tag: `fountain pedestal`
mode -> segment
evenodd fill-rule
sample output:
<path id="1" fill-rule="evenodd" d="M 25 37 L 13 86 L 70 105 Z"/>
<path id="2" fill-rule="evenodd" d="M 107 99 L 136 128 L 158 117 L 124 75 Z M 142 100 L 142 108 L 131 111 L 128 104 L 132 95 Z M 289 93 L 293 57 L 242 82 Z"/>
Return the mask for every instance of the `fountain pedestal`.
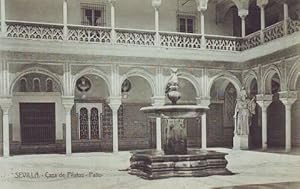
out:
<path id="1" fill-rule="evenodd" d="M 171 177 L 199 177 L 213 175 L 229 175 L 233 174 L 226 168 L 228 162 L 224 157 L 228 154 L 213 151 L 209 151 L 197 149 L 192 150 L 187 148 L 187 127 L 184 123 L 184 119 L 200 117 L 207 108 L 202 106 L 192 105 L 169 105 L 171 106 L 151 107 L 145 107 L 140 110 L 147 113 L 149 117 L 160 117 L 165 119 L 165 125 L 163 125 L 163 151 L 150 150 L 138 151 L 134 151 L 130 159 L 130 164 L 129 174 L 136 175 L 148 179 L 155 179 Z"/>
<path id="2" fill-rule="evenodd" d="M 166 95 L 172 103 L 172 105 L 157 106 L 153 106 L 141 108 L 141 110 L 149 116 L 155 118 L 159 117 L 165 119 L 167 123 L 163 126 L 164 150 L 160 151 L 146 150 L 147 151 L 134 152 L 130 160 L 131 166 L 130 164 L 129 174 L 137 175 L 143 178 L 152 179 L 171 177 L 201 176 L 218 175 L 230 175 L 232 173 L 226 169 L 227 162 L 225 158 L 227 154 L 213 151 L 199 150 L 187 150 L 187 127 L 184 123 L 184 119 L 189 118 L 199 118 L 208 108 L 207 106 L 191 105 L 177 105 L 177 101 L 180 99 L 181 95 L 178 90 L 179 86 L 177 69 L 172 69 L 172 75 L 168 83 L 166 90 Z"/>

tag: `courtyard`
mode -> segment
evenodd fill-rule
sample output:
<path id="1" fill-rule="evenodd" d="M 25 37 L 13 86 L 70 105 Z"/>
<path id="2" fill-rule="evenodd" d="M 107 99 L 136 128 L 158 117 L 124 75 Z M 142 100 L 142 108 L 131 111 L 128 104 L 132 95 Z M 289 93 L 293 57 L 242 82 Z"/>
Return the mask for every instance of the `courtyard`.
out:
<path id="1" fill-rule="evenodd" d="M 0 157 L 0 165 L 1 169 L 0 176 L 0 183 L 1 189 L 33 189 L 38 188 L 46 189 L 55 188 L 62 189 L 81 188 L 85 189 L 94 188 L 108 189 L 119 188 L 134 188 L 138 189 L 155 188 L 173 189 L 180 188 L 229 188 L 299 188 L 300 176 L 300 157 L 298 152 L 294 151 L 288 154 L 280 153 L 280 150 L 270 150 L 270 152 L 242 151 L 223 148 L 209 148 L 209 150 L 215 150 L 228 153 L 226 159 L 229 161 L 227 168 L 235 174 L 231 176 L 215 176 L 190 178 L 173 178 L 154 180 L 145 180 L 135 176 L 129 175 L 126 170 L 129 166 L 130 152 L 126 151 L 115 153 L 106 153 L 102 152 L 88 153 L 75 153 L 70 156 L 56 154 L 34 155 L 26 155 L 14 156 L 7 158 Z M 268 184 L 264 186 L 256 186 L 259 184 Z"/>

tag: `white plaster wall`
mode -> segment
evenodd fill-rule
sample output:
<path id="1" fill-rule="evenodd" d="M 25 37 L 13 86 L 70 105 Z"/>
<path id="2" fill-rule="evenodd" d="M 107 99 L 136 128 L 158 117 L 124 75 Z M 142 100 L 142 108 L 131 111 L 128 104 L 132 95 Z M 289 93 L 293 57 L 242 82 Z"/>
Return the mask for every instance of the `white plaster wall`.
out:
<path id="1" fill-rule="evenodd" d="M 6 0 L 6 16 L 8 20 L 15 20 L 39 22 L 47 22 L 62 23 L 62 0 Z M 151 4 L 151 0 L 126 0 L 124 1 L 117 1 L 116 8 L 116 27 L 121 28 L 149 29 L 150 30 L 154 30 L 154 10 Z M 176 31 L 177 25 L 176 11 L 185 12 L 196 14 L 198 20 L 196 20 L 197 24 L 197 31 L 200 31 L 199 14 L 196 9 L 195 2 L 191 1 L 184 6 L 178 5 L 176 0 L 163 0 L 160 9 L 160 31 Z M 227 23 L 231 23 L 233 22 L 228 22 L 220 24 L 216 24 L 215 17 L 216 19 L 215 7 L 215 3 L 209 2 L 208 9 L 205 13 L 205 30 L 207 34 L 227 35 L 232 33 L 232 25 Z M 110 26 L 110 7 L 106 0 L 79 0 L 77 1 L 68 1 L 68 20 L 69 24 L 80 24 L 81 18 L 80 3 L 94 3 L 103 2 L 107 5 L 106 10 L 107 26 Z M 228 20 L 232 20 L 229 15 Z"/>
<path id="2" fill-rule="evenodd" d="M 20 114 L 19 103 L 55 103 L 55 107 L 56 127 L 56 140 L 62 140 L 63 138 L 63 129 L 62 124 L 65 123 L 65 113 L 64 108 L 62 104 L 61 98 L 61 94 L 59 93 L 26 93 L 26 97 L 24 94 L 20 93 L 15 93 L 17 94 L 12 97 L 13 104 L 9 112 L 9 121 L 12 125 L 13 141 L 21 141 L 21 137 L 20 118 Z"/>

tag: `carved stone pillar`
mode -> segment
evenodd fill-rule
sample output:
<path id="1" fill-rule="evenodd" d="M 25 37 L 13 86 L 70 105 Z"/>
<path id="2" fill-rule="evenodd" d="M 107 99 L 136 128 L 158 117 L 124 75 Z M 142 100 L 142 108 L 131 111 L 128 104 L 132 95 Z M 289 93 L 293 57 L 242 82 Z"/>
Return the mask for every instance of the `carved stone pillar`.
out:
<path id="1" fill-rule="evenodd" d="M 152 5 L 155 11 L 155 44 L 156 46 L 160 46 L 160 42 L 159 29 L 159 8 L 161 4 L 161 0 L 152 0 Z"/>
<path id="2" fill-rule="evenodd" d="M 295 91 L 285 91 L 279 93 L 280 95 L 280 100 L 285 106 L 285 146 L 286 152 L 292 151 L 291 150 L 292 145 L 291 140 L 291 111 L 292 105 L 297 99 L 297 92 Z"/>
<path id="3" fill-rule="evenodd" d="M 10 148 L 9 133 L 10 128 L 9 127 L 9 110 L 12 104 L 11 98 L 7 97 L 8 98 L 0 98 L 0 108 L 1 106 L 3 117 L 2 115 L 3 122 L 2 127 L 3 125 L 3 156 L 5 157 L 9 157 L 10 155 Z"/>
<path id="4" fill-rule="evenodd" d="M 262 111 L 262 149 L 265 150 L 267 149 L 267 110 L 268 106 L 272 103 L 272 95 L 256 95 L 256 99 L 257 104 L 261 107 Z"/>
<path id="5" fill-rule="evenodd" d="M 6 19 L 5 4 L 5 0 L 1 0 L 0 4 L 1 2 L 1 35 L 4 36 L 6 35 L 6 29 L 7 31 L 6 24 Z"/>
<path id="6" fill-rule="evenodd" d="M 158 151 L 162 151 L 162 133 L 161 129 L 162 131 L 161 117 L 156 117 L 156 150 Z M 163 106 L 165 103 L 165 96 L 155 96 L 157 97 L 152 97 L 152 106 Z"/>
<path id="7" fill-rule="evenodd" d="M 121 104 L 121 97 L 110 97 L 110 101 L 109 105 L 112 111 L 113 123 L 113 151 L 114 153 L 118 152 L 119 147 L 118 144 L 118 110 Z"/>
<path id="8" fill-rule="evenodd" d="M 65 121 L 65 125 L 66 129 L 65 128 L 66 137 L 65 135 L 66 151 L 66 155 L 71 155 L 72 153 L 72 146 L 71 129 L 71 110 L 74 104 L 74 97 L 72 96 L 63 96 L 62 99 L 62 103 L 65 109 L 65 117 L 66 117 Z"/>
<path id="9" fill-rule="evenodd" d="M 248 10 L 244 9 L 242 9 L 238 11 L 238 14 L 241 19 L 241 25 L 242 29 L 241 27 L 242 33 L 242 37 L 245 37 L 246 35 L 246 26 L 245 19 L 248 14 Z"/>
<path id="10" fill-rule="evenodd" d="M 67 1 L 69 0 L 63 0 L 63 30 L 64 40 L 67 40 L 68 36 L 68 29 L 67 25 L 68 19 L 68 8 Z"/>
<path id="11" fill-rule="evenodd" d="M 259 6 L 260 10 L 260 14 L 261 28 L 260 35 L 261 43 L 264 43 L 264 34 L 263 30 L 265 29 L 265 7 L 268 3 L 268 0 L 258 0 L 257 2 L 257 6 Z"/>
<path id="12" fill-rule="evenodd" d="M 200 17 L 201 33 L 201 48 L 204 49 L 206 48 L 206 44 L 205 31 L 205 20 L 204 13 L 207 9 L 207 0 L 196 0 L 197 5 L 197 9 L 200 13 Z"/>
<path id="13" fill-rule="evenodd" d="M 115 24 L 115 10 L 116 0 L 109 0 L 110 5 L 111 9 L 111 42 L 114 43 L 116 42 L 116 39 L 117 35 L 116 37 Z"/>
<path id="14" fill-rule="evenodd" d="M 284 15 L 284 34 L 287 35 L 288 33 L 288 18 L 289 20 L 288 11 L 288 5 L 286 1 L 283 3 Z"/>
<path id="15" fill-rule="evenodd" d="M 206 111 L 201 117 L 201 148 L 205 150 L 207 147 L 207 116 Z M 210 103 L 210 97 L 198 97 L 197 99 L 196 97 L 197 104 L 203 106 L 208 107 Z"/>

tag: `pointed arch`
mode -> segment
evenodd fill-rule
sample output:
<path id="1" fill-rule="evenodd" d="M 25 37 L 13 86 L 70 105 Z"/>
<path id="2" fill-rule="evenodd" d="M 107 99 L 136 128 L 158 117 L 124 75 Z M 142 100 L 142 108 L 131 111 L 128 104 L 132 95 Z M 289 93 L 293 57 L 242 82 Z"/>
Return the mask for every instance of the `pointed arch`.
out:
<path id="1" fill-rule="evenodd" d="M 108 78 L 107 74 L 100 70 L 93 67 L 89 67 L 82 70 L 73 77 L 72 84 L 72 89 L 75 89 L 76 87 L 76 81 L 83 76 L 88 75 L 94 75 L 104 80 L 108 88 L 109 94 L 113 94 L 112 93 L 111 83 L 109 77 Z M 75 90 L 72 90 L 72 94 L 74 95 Z"/>
<path id="2" fill-rule="evenodd" d="M 272 90 L 271 81 L 272 79 L 275 74 L 278 74 L 278 76 L 280 80 L 280 87 L 282 87 L 282 83 L 281 85 L 282 79 L 282 75 L 280 71 L 276 65 L 272 64 L 273 65 L 270 65 L 268 69 L 265 72 L 263 76 L 262 85 L 263 91 L 261 91 L 265 94 L 269 93 L 270 95 L 271 93 L 271 88 Z"/>
<path id="3" fill-rule="evenodd" d="M 287 81 L 288 83 L 288 89 L 292 90 L 296 90 L 297 84 L 298 79 L 300 79 L 300 59 L 299 57 L 296 61 L 296 62 L 291 69 L 288 75 Z"/>
<path id="4" fill-rule="evenodd" d="M 258 77 L 257 76 L 256 72 L 253 70 L 249 70 L 246 74 L 243 81 L 243 85 L 248 93 L 249 95 L 250 93 L 250 87 L 253 80 L 254 78 L 257 81 L 258 81 Z M 257 84 L 258 89 L 262 89 L 260 87 L 260 83 L 258 82 L 257 83 Z"/>
<path id="5" fill-rule="evenodd" d="M 242 85 L 240 81 L 236 76 L 231 73 L 227 71 L 221 71 L 223 72 L 219 73 L 211 78 L 210 78 L 208 86 L 208 88 L 206 96 L 210 96 L 210 92 L 213 85 L 216 80 L 221 79 L 226 79 L 230 81 L 234 86 L 236 90 L 238 95 L 239 95 L 239 93 L 242 87 Z"/>
<path id="6" fill-rule="evenodd" d="M 19 80 L 20 79 L 24 76 L 28 74 L 35 73 L 43 74 L 46 75 L 54 80 L 59 85 L 61 93 L 65 92 L 64 91 L 64 85 L 63 87 L 62 82 L 58 75 L 44 68 L 39 67 L 35 66 L 24 70 L 16 75 L 16 77 L 15 77 L 10 85 L 10 89 L 9 90 L 11 96 L 13 94 L 13 90 L 16 84 Z"/>

